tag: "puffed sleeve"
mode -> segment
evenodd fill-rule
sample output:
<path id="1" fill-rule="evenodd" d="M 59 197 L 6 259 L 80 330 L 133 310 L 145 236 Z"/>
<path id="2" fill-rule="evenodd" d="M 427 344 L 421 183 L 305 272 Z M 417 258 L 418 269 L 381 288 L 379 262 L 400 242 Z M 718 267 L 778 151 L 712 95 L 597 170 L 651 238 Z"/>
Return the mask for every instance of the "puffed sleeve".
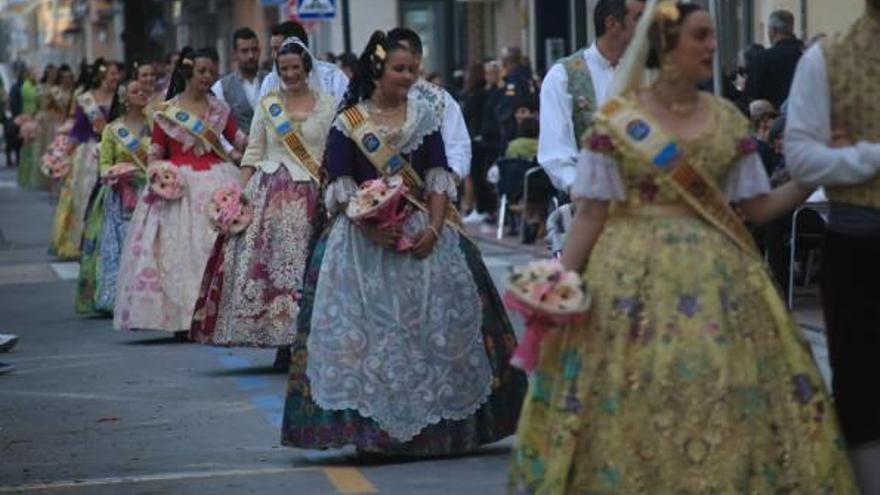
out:
<path id="1" fill-rule="evenodd" d="M 729 172 L 724 185 L 724 193 L 729 201 L 734 202 L 751 199 L 771 191 L 771 185 L 761 158 L 757 152 L 751 152 L 742 156 Z"/>
<path id="2" fill-rule="evenodd" d="M 94 136 L 94 131 L 91 123 L 81 106 L 77 105 L 75 109 L 74 120 L 73 126 L 68 135 L 72 139 L 79 143 L 84 143 L 89 141 L 92 136 Z"/>
<path id="3" fill-rule="evenodd" d="M 323 164 L 323 169 L 327 176 L 328 184 L 324 198 L 327 209 L 332 212 L 338 211 L 351 197 L 357 190 L 357 184 L 354 179 L 355 144 L 334 125 L 330 130 L 326 144 L 326 152 Z"/>
<path id="4" fill-rule="evenodd" d="M 156 123 L 154 123 L 151 135 L 151 144 L 149 156 L 150 161 L 161 160 L 165 160 L 168 155 L 169 138 L 157 121 Z"/>
<path id="5" fill-rule="evenodd" d="M 262 106 L 258 106 L 255 111 L 250 130 L 248 140 L 248 144 L 243 156 L 241 164 L 243 166 L 257 167 L 258 163 L 263 160 L 266 153 L 267 146 L 266 137 L 266 129 L 263 120 L 263 113 Z"/>
<path id="6" fill-rule="evenodd" d="M 238 128 L 231 111 L 227 117 L 225 126 L 223 131 L 223 135 L 229 143 L 231 143 L 235 149 L 243 152 L 248 143 L 248 136 L 244 134 L 245 133 Z"/>
<path id="7" fill-rule="evenodd" d="M 443 193 L 452 201 L 456 200 L 458 191 L 456 175 L 449 163 L 446 154 L 446 147 L 440 132 L 434 132 L 425 137 L 419 153 L 419 160 L 422 166 L 416 169 L 423 174 L 426 190 L 430 192 Z"/>

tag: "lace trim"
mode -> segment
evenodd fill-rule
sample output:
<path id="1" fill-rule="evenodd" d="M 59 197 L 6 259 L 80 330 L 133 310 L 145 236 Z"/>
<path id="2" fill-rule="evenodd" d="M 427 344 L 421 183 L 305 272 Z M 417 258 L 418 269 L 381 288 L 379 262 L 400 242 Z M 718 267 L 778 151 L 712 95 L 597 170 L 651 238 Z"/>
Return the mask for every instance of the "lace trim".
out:
<path id="1" fill-rule="evenodd" d="M 210 151 L 205 148 L 199 140 L 161 114 L 156 114 L 155 121 L 168 136 L 182 144 L 182 151 L 187 152 L 191 150 L 198 156 L 204 155 Z M 213 129 L 218 136 L 222 136 L 230 111 L 229 107 L 220 100 L 208 94 L 208 108 L 207 113 L 203 120 L 209 126 Z M 167 102 L 170 104 L 177 104 L 177 98 Z"/>
<path id="2" fill-rule="evenodd" d="M 577 175 L 571 190 L 572 199 L 587 199 L 611 201 L 623 201 L 626 197 L 625 188 L 616 161 L 610 156 L 592 151 L 583 151 L 579 156 L 577 166 Z"/>
<path id="3" fill-rule="evenodd" d="M 441 167 L 434 167 L 427 171 L 425 182 L 425 189 L 429 192 L 444 193 L 451 202 L 457 201 L 458 187 L 456 177 L 453 173 Z"/>
<path id="4" fill-rule="evenodd" d="M 758 153 L 752 153 L 742 157 L 731 170 L 724 185 L 724 193 L 729 201 L 734 202 L 751 199 L 771 192 L 771 185 L 767 176 L 766 171 Z"/>
<path id="5" fill-rule="evenodd" d="M 342 176 L 333 181 L 326 189 L 324 197 L 325 206 L 329 212 L 334 213 L 341 210 L 341 207 L 349 202 L 350 198 L 357 192 L 358 188 L 357 183 L 349 176 Z"/>
<path id="6" fill-rule="evenodd" d="M 407 117 L 400 129 L 393 129 L 386 126 L 375 126 L 376 130 L 387 143 L 396 147 L 400 153 L 407 154 L 416 150 L 423 145 L 425 137 L 439 130 L 441 126 L 441 122 L 428 104 L 420 100 L 411 93 L 407 102 Z M 332 125 L 347 137 L 351 137 L 343 126 L 341 118 L 337 118 Z M 364 103 L 368 110 L 372 107 L 372 103 L 368 100 Z"/>

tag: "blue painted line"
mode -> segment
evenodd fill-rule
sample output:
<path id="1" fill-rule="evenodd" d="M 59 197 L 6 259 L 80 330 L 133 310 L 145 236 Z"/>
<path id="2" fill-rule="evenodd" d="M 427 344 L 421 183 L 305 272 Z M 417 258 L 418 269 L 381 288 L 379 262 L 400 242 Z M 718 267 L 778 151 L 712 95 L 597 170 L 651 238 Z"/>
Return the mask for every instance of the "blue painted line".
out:
<path id="1" fill-rule="evenodd" d="M 245 358 L 237 356 L 225 356 L 219 359 L 223 366 L 227 368 L 245 368 L 250 366 L 251 362 Z"/>
<path id="2" fill-rule="evenodd" d="M 267 394 L 265 395 L 259 395 L 255 396 L 251 399 L 251 403 L 259 409 L 272 413 L 278 413 L 283 411 L 284 398 L 277 394 Z"/>
<path id="3" fill-rule="evenodd" d="M 235 379 L 237 388 L 243 391 L 252 391 L 260 389 L 269 387 L 270 383 L 267 379 L 260 377 L 239 377 Z"/>

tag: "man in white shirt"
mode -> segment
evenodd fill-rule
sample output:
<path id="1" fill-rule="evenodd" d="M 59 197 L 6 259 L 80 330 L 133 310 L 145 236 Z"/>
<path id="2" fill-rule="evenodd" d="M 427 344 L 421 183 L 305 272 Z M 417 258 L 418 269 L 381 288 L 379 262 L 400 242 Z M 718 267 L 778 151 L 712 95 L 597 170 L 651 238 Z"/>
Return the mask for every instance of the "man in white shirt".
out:
<path id="1" fill-rule="evenodd" d="M 341 102 L 348 87 L 349 79 L 337 65 L 314 59 L 313 64 L 313 69 L 311 74 L 312 84 L 316 86 L 322 91 L 335 97 L 337 102 Z M 307 47 L 309 43 L 308 35 L 302 25 L 294 21 L 287 21 L 272 27 L 270 43 L 272 53 L 273 65 L 277 53 L 286 38 L 297 36 Z M 270 92 L 280 88 L 280 80 L 273 69 L 264 79 L 259 93 L 261 98 Z"/>
<path id="2" fill-rule="evenodd" d="M 460 107 L 448 91 L 428 82 L 421 77 L 410 90 L 410 96 L 418 98 L 428 103 L 435 111 L 441 122 L 441 134 L 444 141 L 447 160 L 450 167 L 460 180 L 470 175 L 471 161 L 471 139 Z M 421 40 L 417 33 L 407 28 L 395 28 L 388 32 L 389 40 L 403 44 L 413 52 L 421 75 L 421 66 L 423 54 L 423 48 Z"/>
<path id="3" fill-rule="evenodd" d="M 597 40 L 589 48 L 581 50 L 555 64 L 548 72 L 543 82 L 540 95 L 540 130 L 538 152 L 538 160 L 556 187 L 567 194 L 575 180 L 576 165 L 582 134 L 591 126 L 593 114 L 606 100 L 615 68 L 632 38 L 641 13 L 644 9 L 644 0 L 599 0 L 595 7 L 594 18 Z"/>
<path id="4" fill-rule="evenodd" d="M 226 103 L 230 108 L 238 126 L 245 133 L 249 132 L 251 123 L 258 100 L 259 91 L 264 75 L 259 72 L 260 46 L 259 40 L 255 32 L 248 28 L 241 28 L 233 33 L 233 45 L 236 70 L 228 74 L 216 82 L 212 87 L 213 94 Z"/>
<path id="5" fill-rule="evenodd" d="M 823 247 L 822 294 L 835 403 L 862 494 L 880 494 L 880 398 L 875 383 L 880 373 L 880 313 L 877 309 L 880 298 L 880 146 L 880 25 L 880 0 L 867 0 L 865 13 L 848 31 L 812 47 L 804 54 L 796 71 L 789 98 L 785 146 L 787 167 L 794 179 L 806 184 L 824 186 L 831 205 Z"/>

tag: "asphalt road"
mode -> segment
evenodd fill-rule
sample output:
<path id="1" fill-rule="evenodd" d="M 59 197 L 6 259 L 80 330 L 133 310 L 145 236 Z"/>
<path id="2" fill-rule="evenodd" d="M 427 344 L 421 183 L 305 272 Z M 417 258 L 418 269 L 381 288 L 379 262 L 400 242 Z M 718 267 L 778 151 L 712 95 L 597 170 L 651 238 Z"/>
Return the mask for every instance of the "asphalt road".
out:
<path id="1" fill-rule="evenodd" d="M 471 455 L 414 462 L 363 463 L 351 449 L 325 452 L 309 452 L 280 446 L 280 420 L 287 375 L 272 372 L 273 351 L 217 349 L 175 341 L 160 333 L 123 333 L 113 331 L 109 320 L 77 318 L 73 310 L 76 264 L 56 263 L 45 253 L 53 208 L 47 193 L 23 192 L 15 188 L 13 171 L 0 168 L 0 333 L 19 334 L 20 345 L 9 354 L 0 354 L 0 360 L 13 363 L 18 371 L 0 378 L 0 493 L 83 495 L 88 494 L 286 494 L 305 495 L 377 493 L 390 494 L 504 494 L 510 439 Z M 495 277 L 500 277 L 509 265 L 527 262 L 533 255 L 508 248 L 484 244 L 485 259 Z"/>

